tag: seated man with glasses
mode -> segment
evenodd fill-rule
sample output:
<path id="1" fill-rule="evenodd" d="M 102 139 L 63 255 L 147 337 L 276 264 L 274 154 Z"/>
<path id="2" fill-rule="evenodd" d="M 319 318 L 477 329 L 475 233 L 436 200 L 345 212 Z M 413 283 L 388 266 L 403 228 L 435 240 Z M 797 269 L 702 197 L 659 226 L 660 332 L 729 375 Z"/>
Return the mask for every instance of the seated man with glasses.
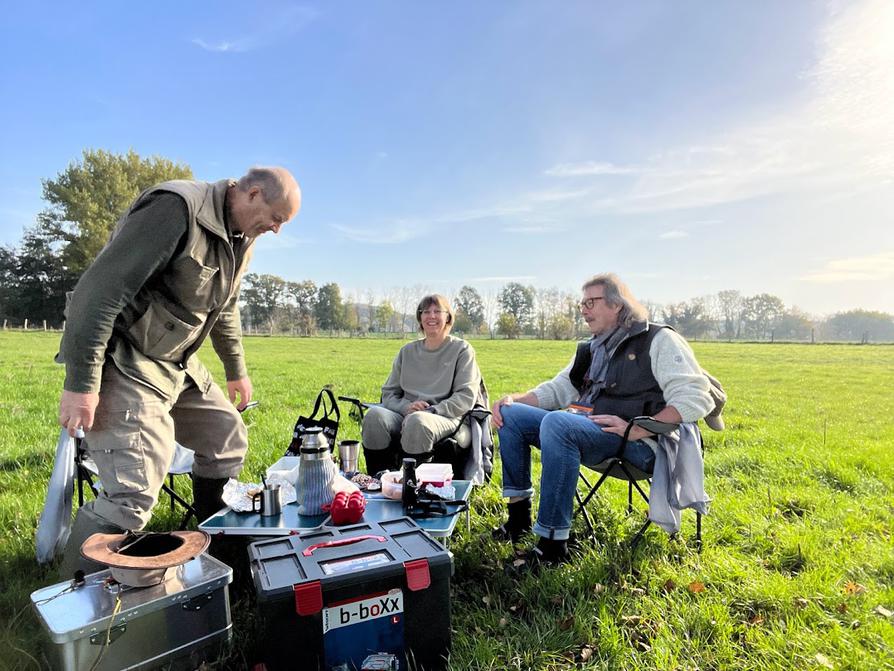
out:
<path id="1" fill-rule="evenodd" d="M 414 457 L 419 462 L 430 460 L 434 444 L 457 431 L 463 415 L 477 404 L 486 404 L 481 398 L 481 377 L 474 350 L 468 342 L 449 334 L 455 318 L 447 298 L 435 293 L 424 297 L 417 306 L 416 319 L 423 337 L 402 347 L 394 361 L 390 375 L 382 388 L 381 405 L 371 406 L 365 413 L 361 429 L 367 472 L 373 475 L 383 470 L 395 468 L 402 456 Z M 467 426 L 462 426 L 460 432 L 469 430 Z"/>
<path id="2" fill-rule="evenodd" d="M 528 559 L 555 564 L 568 559 L 567 541 L 571 526 L 574 497 L 581 463 L 593 466 L 616 454 L 630 419 L 645 414 L 667 422 L 694 422 L 708 414 L 714 407 L 707 380 L 686 341 L 670 328 L 647 321 L 647 312 L 615 274 L 604 273 L 585 281 L 580 309 L 593 337 L 579 344 L 571 363 L 555 377 L 527 392 L 508 395 L 493 403 L 493 421 L 498 430 L 503 479 L 503 496 L 508 497 L 508 521 L 493 531 L 495 539 L 515 542 L 531 528 L 531 445 L 540 448 L 542 465 L 539 510 L 533 531 L 540 538 Z M 655 455 L 646 437 L 653 435 L 640 427 L 632 427 L 624 455 L 635 467 L 651 472 Z M 572 412 L 554 412 L 568 407 Z"/>

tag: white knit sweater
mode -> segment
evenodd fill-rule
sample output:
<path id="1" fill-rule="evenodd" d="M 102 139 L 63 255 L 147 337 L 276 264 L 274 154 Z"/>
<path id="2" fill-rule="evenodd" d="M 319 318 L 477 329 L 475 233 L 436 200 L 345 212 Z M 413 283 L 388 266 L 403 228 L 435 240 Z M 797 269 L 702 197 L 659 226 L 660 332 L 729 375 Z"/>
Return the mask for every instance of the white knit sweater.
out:
<path id="1" fill-rule="evenodd" d="M 667 405 L 674 407 L 679 412 L 683 422 L 694 422 L 704 417 L 713 409 L 714 403 L 708 392 L 709 385 L 689 345 L 681 336 L 671 329 L 661 329 L 654 337 L 649 350 L 652 372 L 662 391 Z M 571 382 L 569 375 L 574 361 L 574 356 L 568 365 L 551 380 L 542 383 L 530 391 L 537 397 L 539 407 L 548 410 L 562 409 L 580 400 L 580 394 Z"/>

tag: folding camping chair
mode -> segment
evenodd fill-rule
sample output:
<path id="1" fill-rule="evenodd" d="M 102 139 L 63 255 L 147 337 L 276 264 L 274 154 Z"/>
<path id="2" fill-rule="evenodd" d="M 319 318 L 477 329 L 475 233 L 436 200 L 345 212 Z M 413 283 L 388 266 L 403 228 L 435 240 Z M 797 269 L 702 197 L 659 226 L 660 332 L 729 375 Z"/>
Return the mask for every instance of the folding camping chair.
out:
<path id="1" fill-rule="evenodd" d="M 190 519 L 197 516 L 194 506 L 176 493 L 175 480 L 176 476 L 187 475 L 192 480 L 192 469 L 194 458 L 194 451 L 175 442 L 175 449 L 168 471 L 167 481 L 162 484 L 161 491 L 169 496 L 171 512 L 176 510 L 176 505 L 180 505 L 185 511 L 179 526 L 180 531 L 186 529 Z M 82 438 L 76 438 L 75 461 L 75 474 L 78 492 L 78 503 L 79 507 L 84 505 L 84 482 L 96 498 L 101 490 L 101 484 L 98 477 L 98 470 L 93 460 L 88 457 Z M 257 407 L 261 402 L 252 401 L 239 411 L 241 413 Z"/>
<path id="2" fill-rule="evenodd" d="M 593 522 L 586 507 L 604 482 L 610 477 L 628 482 L 628 501 L 627 510 L 628 514 L 633 513 L 633 490 L 635 489 L 646 504 L 649 505 L 649 495 L 640 484 L 644 482 L 647 487 L 651 486 L 652 473 L 641 470 L 622 456 L 628 441 L 630 431 L 634 426 L 638 426 L 658 435 L 666 434 L 678 428 L 678 424 L 659 421 L 647 416 L 639 416 L 630 420 L 622 437 L 622 441 L 615 455 L 593 466 L 583 466 L 600 474 L 599 479 L 593 485 L 581 468 L 579 476 L 587 490 L 583 497 L 578 489 L 575 493 L 578 505 L 574 516 L 582 514 L 591 535 L 595 533 Z M 630 542 L 631 552 L 635 552 L 637 545 L 652 522 L 648 517 Z M 696 510 L 696 547 L 700 553 L 702 547 L 702 513 Z M 702 433 L 698 433 L 699 449 L 703 452 Z"/>
<path id="3" fill-rule="evenodd" d="M 486 387 L 482 378 L 480 390 L 484 405 L 477 405 L 463 415 L 460 424 L 454 432 L 434 445 L 432 452 L 432 461 L 439 463 L 451 463 L 456 479 L 471 481 L 475 484 L 482 484 L 490 480 L 493 468 L 493 440 L 491 428 L 491 413 L 488 407 L 488 396 Z M 339 396 L 338 399 L 353 404 L 349 415 L 361 424 L 368 408 L 380 404 L 367 403 L 351 397 Z M 463 424 L 469 427 L 469 432 L 459 435 Z"/>
<path id="4" fill-rule="evenodd" d="M 185 511 L 178 529 L 185 530 L 190 518 L 196 516 L 196 512 L 193 506 L 179 495 L 175 489 L 175 476 L 186 475 L 191 477 L 194 452 L 187 448 L 177 443 L 172 461 L 168 471 L 168 481 L 162 484 L 161 491 L 169 496 L 171 511 L 175 512 L 175 505 L 179 504 Z M 85 497 L 85 483 L 95 498 L 100 495 L 101 486 L 96 465 L 88 455 L 81 438 L 76 438 L 75 459 L 75 474 L 77 485 L 79 507 L 84 505 Z"/>

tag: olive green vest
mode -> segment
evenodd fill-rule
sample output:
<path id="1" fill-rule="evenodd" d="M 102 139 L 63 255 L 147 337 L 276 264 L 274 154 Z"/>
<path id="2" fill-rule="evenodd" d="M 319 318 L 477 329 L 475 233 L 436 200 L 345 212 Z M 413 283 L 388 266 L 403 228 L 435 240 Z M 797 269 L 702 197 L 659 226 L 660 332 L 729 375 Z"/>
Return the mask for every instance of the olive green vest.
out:
<path id="1" fill-rule="evenodd" d="M 112 236 L 124 225 L 129 214 L 148 195 L 161 191 L 176 193 L 184 199 L 188 207 L 189 221 L 186 236 L 164 271 L 145 284 L 117 318 L 108 353 L 122 372 L 170 397 L 182 381 L 184 371 L 205 391 L 211 383 L 210 375 L 194 354 L 217 325 L 212 339 L 231 380 L 245 375 L 238 310 L 236 303 L 240 279 L 248 263 L 252 241 L 239 237 L 231 240 L 225 222 L 225 205 L 227 189 L 233 182 L 225 180 L 213 183 L 178 180 L 160 184 L 142 193 L 119 221 Z"/>

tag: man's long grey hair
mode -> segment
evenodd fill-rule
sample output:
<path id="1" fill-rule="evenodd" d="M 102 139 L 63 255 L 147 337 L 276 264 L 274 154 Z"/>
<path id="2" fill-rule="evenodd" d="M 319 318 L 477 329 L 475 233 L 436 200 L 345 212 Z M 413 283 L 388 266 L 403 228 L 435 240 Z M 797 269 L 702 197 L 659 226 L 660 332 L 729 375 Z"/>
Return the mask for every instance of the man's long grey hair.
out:
<path id="1" fill-rule="evenodd" d="M 621 309 L 618 315 L 618 324 L 629 329 L 632 323 L 647 320 L 649 316 L 648 311 L 633 295 L 628 286 L 614 273 L 602 273 L 593 276 L 583 284 L 582 290 L 586 291 L 589 287 L 602 286 L 604 290 L 604 299 L 609 306 L 616 307 L 620 305 Z"/>

